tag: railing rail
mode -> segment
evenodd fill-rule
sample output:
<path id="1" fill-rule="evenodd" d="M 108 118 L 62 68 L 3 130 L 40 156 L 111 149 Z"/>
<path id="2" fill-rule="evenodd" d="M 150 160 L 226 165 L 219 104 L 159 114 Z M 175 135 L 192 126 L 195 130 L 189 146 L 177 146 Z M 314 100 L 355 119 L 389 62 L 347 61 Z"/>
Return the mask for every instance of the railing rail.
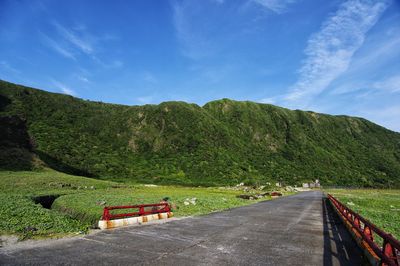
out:
<path id="1" fill-rule="evenodd" d="M 144 204 L 138 205 L 116 206 L 108 206 L 104 207 L 103 212 L 102 220 L 104 220 L 108 221 L 113 219 L 130 217 L 147 215 L 149 214 L 153 214 L 169 212 L 171 211 L 170 205 L 167 203 L 157 203 L 155 204 Z M 111 214 L 110 210 L 111 211 L 113 210 L 117 210 L 120 209 L 137 209 L 137 211 L 125 213 Z M 150 208 L 152 209 L 147 209 Z"/>
<path id="2" fill-rule="evenodd" d="M 400 242 L 391 235 L 378 228 L 378 227 L 357 213 L 352 210 L 335 198 L 332 195 L 328 194 L 328 198 L 334 206 L 341 214 L 361 236 L 362 238 L 369 246 L 373 251 L 380 259 L 380 265 L 400 266 Z M 381 237 L 383 241 L 383 245 L 381 247 L 376 241 L 375 236 Z"/>

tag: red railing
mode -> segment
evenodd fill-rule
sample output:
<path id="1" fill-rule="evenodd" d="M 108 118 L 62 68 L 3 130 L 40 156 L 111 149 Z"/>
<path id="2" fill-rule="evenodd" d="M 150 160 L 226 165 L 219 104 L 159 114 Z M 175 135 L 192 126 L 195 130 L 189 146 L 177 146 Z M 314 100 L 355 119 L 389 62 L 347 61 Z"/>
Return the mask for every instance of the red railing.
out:
<path id="1" fill-rule="evenodd" d="M 159 203 L 155 204 L 144 204 L 140 205 L 122 206 L 114 206 L 104 207 L 103 212 L 102 220 L 106 220 L 107 221 L 118 218 L 122 218 L 138 216 L 161 213 L 170 212 L 171 210 L 170 205 L 167 203 Z M 110 211 L 112 210 L 116 210 L 119 209 L 137 209 L 139 210 L 135 212 L 125 213 L 111 214 Z"/>
<path id="2" fill-rule="evenodd" d="M 369 246 L 373 251 L 380 259 L 380 265 L 400 266 L 400 242 L 391 235 L 387 233 L 380 229 L 375 225 L 352 210 L 332 196 L 333 195 L 327 194 L 330 201 L 334 206 L 341 214 L 361 236 L 362 238 Z M 381 248 L 376 241 L 375 236 L 381 237 L 384 242 Z"/>

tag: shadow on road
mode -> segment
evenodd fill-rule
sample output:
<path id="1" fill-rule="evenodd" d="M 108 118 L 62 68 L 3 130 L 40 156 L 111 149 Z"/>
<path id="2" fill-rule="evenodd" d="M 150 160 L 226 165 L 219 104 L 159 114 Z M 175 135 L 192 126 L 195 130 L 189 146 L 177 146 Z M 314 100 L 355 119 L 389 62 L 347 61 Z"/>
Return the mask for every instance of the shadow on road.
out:
<path id="1" fill-rule="evenodd" d="M 341 265 L 368 265 L 363 257 L 362 252 L 355 242 L 352 238 L 350 234 L 345 227 L 339 217 L 333 209 L 333 208 L 326 198 L 323 198 L 322 201 L 323 219 L 324 235 L 324 257 L 323 264 L 324 266 Z"/>

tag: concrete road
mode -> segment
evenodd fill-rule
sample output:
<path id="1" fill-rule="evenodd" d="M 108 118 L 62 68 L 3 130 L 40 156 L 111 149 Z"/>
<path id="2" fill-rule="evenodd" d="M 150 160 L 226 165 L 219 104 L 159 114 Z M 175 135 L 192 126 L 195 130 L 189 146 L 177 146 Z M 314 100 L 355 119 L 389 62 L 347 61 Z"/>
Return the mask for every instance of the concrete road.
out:
<path id="1" fill-rule="evenodd" d="M 324 202 L 322 192 L 307 192 L 204 216 L 173 221 L 167 223 L 109 230 L 83 237 L 58 241 L 51 241 L 47 244 L 39 244 L 34 247 L 0 248 L 0 265 L 26 264 L 49 265 L 63 264 L 96 265 L 108 264 L 127 265 L 359 265 L 364 264 L 361 252 L 338 219 Z"/>

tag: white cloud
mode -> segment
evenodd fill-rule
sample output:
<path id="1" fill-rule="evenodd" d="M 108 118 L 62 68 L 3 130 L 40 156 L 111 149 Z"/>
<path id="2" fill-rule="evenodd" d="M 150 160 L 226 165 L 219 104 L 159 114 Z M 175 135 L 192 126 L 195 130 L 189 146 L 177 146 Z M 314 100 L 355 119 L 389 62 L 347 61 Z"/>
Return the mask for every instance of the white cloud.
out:
<path id="1" fill-rule="evenodd" d="M 215 48 L 212 41 L 215 37 L 215 33 L 211 27 L 206 27 L 201 23 L 201 19 L 207 16 L 207 10 L 201 5 L 199 5 L 196 1 L 192 2 L 178 2 L 176 1 L 172 3 L 173 13 L 173 22 L 176 34 L 180 44 L 182 54 L 188 58 L 195 60 L 201 59 L 214 53 Z M 219 27 L 219 25 L 215 25 L 215 27 Z"/>
<path id="2" fill-rule="evenodd" d="M 77 77 L 77 79 L 83 82 L 87 83 L 91 83 L 89 79 L 83 76 L 79 75 L 75 76 Z"/>
<path id="3" fill-rule="evenodd" d="M 382 90 L 382 83 L 386 80 L 400 74 L 395 68 L 396 60 L 400 54 L 400 50 L 397 48 L 400 44 L 400 36 L 387 36 L 381 34 L 381 32 L 377 32 L 374 37 L 368 36 L 368 40 L 358 52 L 354 56 L 348 69 L 328 87 L 330 88 L 329 95 L 341 95 L 351 93 L 360 92 L 364 95 L 377 94 L 375 93 L 395 92 L 392 90 Z M 382 73 L 388 74 L 382 80 Z"/>
<path id="4" fill-rule="evenodd" d="M 20 74 L 21 72 L 10 65 L 8 62 L 4 61 L 0 61 L 0 68 L 1 68 L 9 72 L 16 74 Z"/>
<path id="5" fill-rule="evenodd" d="M 52 25 L 56 30 L 57 34 L 51 37 L 41 32 L 40 32 L 43 41 L 46 45 L 65 57 L 72 59 L 76 61 L 79 54 L 84 54 L 90 57 L 97 64 L 105 68 L 119 68 L 123 66 L 123 62 L 117 59 L 113 59 L 106 62 L 100 59 L 96 54 L 98 43 L 104 41 L 111 41 L 119 39 L 116 36 L 107 34 L 100 36 L 92 36 L 85 25 L 78 25 L 74 27 L 66 27 L 53 20 Z"/>
<path id="6" fill-rule="evenodd" d="M 156 77 L 151 73 L 147 71 L 143 73 L 143 80 L 150 83 L 156 83 L 158 82 Z"/>
<path id="7" fill-rule="evenodd" d="M 92 55 L 91 57 L 93 60 L 95 62 L 101 66 L 105 68 L 119 68 L 123 66 L 125 64 L 122 61 L 118 60 L 113 60 L 109 62 L 106 62 L 96 56 Z"/>
<path id="8" fill-rule="evenodd" d="M 151 104 L 153 101 L 154 97 L 152 96 L 141 96 L 143 97 L 139 97 L 135 99 L 141 104 Z"/>
<path id="9" fill-rule="evenodd" d="M 269 97 L 265 98 L 259 100 L 260 103 L 271 104 L 275 104 L 277 100 L 275 97 Z"/>
<path id="10" fill-rule="evenodd" d="M 59 23 L 55 22 L 53 24 L 56 28 L 61 36 L 81 51 L 87 54 L 91 55 L 94 51 L 93 47 L 91 43 L 88 39 L 88 37 L 85 37 L 79 36 L 71 30 L 68 29 L 62 26 Z"/>
<path id="11" fill-rule="evenodd" d="M 332 95 L 336 95 L 350 93 L 363 89 L 375 90 L 372 85 L 376 82 L 377 76 L 381 76 L 381 73 L 393 72 L 394 64 L 400 55 L 400 34 L 400 27 L 395 26 L 383 33 L 381 31 L 377 31 L 373 34 L 369 35 L 362 47 L 357 51 L 353 57 L 349 68 L 329 86 L 333 89 L 329 93 Z M 382 79 L 377 81 L 382 82 Z"/>
<path id="12" fill-rule="evenodd" d="M 395 93 L 400 92 L 400 73 L 395 75 L 389 76 L 374 82 L 369 80 L 353 80 L 347 81 L 340 85 L 335 87 L 330 93 L 332 95 L 338 95 L 357 92 L 360 92 L 360 94 L 356 96 L 361 98 L 366 96 L 375 95 L 381 93 Z"/>
<path id="13" fill-rule="evenodd" d="M 226 80 L 235 73 L 237 67 L 231 64 L 220 64 L 218 65 L 196 65 L 191 67 L 191 71 L 193 71 L 197 77 L 198 77 L 202 80 L 207 81 L 211 83 L 218 83 L 222 81 Z"/>
<path id="14" fill-rule="evenodd" d="M 257 4 L 274 12 L 274 13 L 281 14 L 287 11 L 287 6 L 290 4 L 295 2 L 295 0 L 253 0 L 251 1 Z"/>
<path id="15" fill-rule="evenodd" d="M 400 49 L 397 48 L 400 47 L 400 33 L 397 35 L 392 35 L 394 36 L 380 34 L 376 37 L 380 40 L 376 44 L 369 49 L 359 58 L 353 62 L 346 74 L 351 74 L 350 72 L 354 73 L 369 67 L 374 67 L 376 68 L 378 64 L 383 63 L 392 58 L 397 54 L 400 54 Z"/>
<path id="16" fill-rule="evenodd" d="M 333 81 L 347 70 L 354 53 L 360 48 L 364 41 L 365 35 L 371 27 L 375 25 L 380 16 L 388 5 L 385 1 L 374 2 L 365 0 L 348 0 L 340 6 L 337 12 L 326 20 L 319 31 L 311 36 L 305 51 L 306 57 L 299 71 L 299 80 L 292 86 L 290 91 L 285 98 L 289 105 L 305 108 L 314 96 L 324 91 Z"/>
<path id="17" fill-rule="evenodd" d="M 43 33 L 41 33 L 42 39 L 42 40 L 45 44 L 46 45 L 61 55 L 67 58 L 71 59 L 76 60 L 76 58 L 74 54 L 70 51 L 67 49 L 63 47 L 57 42 Z"/>
<path id="18" fill-rule="evenodd" d="M 75 96 L 76 94 L 74 91 L 66 87 L 62 87 L 64 88 L 61 88 L 62 92 L 69 95 Z"/>
<path id="19" fill-rule="evenodd" d="M 395 131 L 400 132 L 400 106 L 398 105 L 390 106 L 389 106 L 382 108 L 377 108 L 373 109 L 369 107 L 359 110 L 359 114 L 366 117 L 372 121 L 375 121 L 380 124 Z"/>
<path id="20" fill-rule="evenodd" d="M 392 76 L 378 82 L 375 82 L 372 87 L 379 90 L 382 90 L 394 93 L 396 92 L 400 92 L 400 74 L 398 75 Z"/>
<path id="21" fill-rule="evenodd" d="M 54 79 L 51 79 L 52 82 L 54 86 L 58 88 L 59 90 L 65 94 L 72 95 L 72 96 L 76 96 L 77 95 L 75 91 L 69 88 L 69 87 L 62 83 Z"/>

